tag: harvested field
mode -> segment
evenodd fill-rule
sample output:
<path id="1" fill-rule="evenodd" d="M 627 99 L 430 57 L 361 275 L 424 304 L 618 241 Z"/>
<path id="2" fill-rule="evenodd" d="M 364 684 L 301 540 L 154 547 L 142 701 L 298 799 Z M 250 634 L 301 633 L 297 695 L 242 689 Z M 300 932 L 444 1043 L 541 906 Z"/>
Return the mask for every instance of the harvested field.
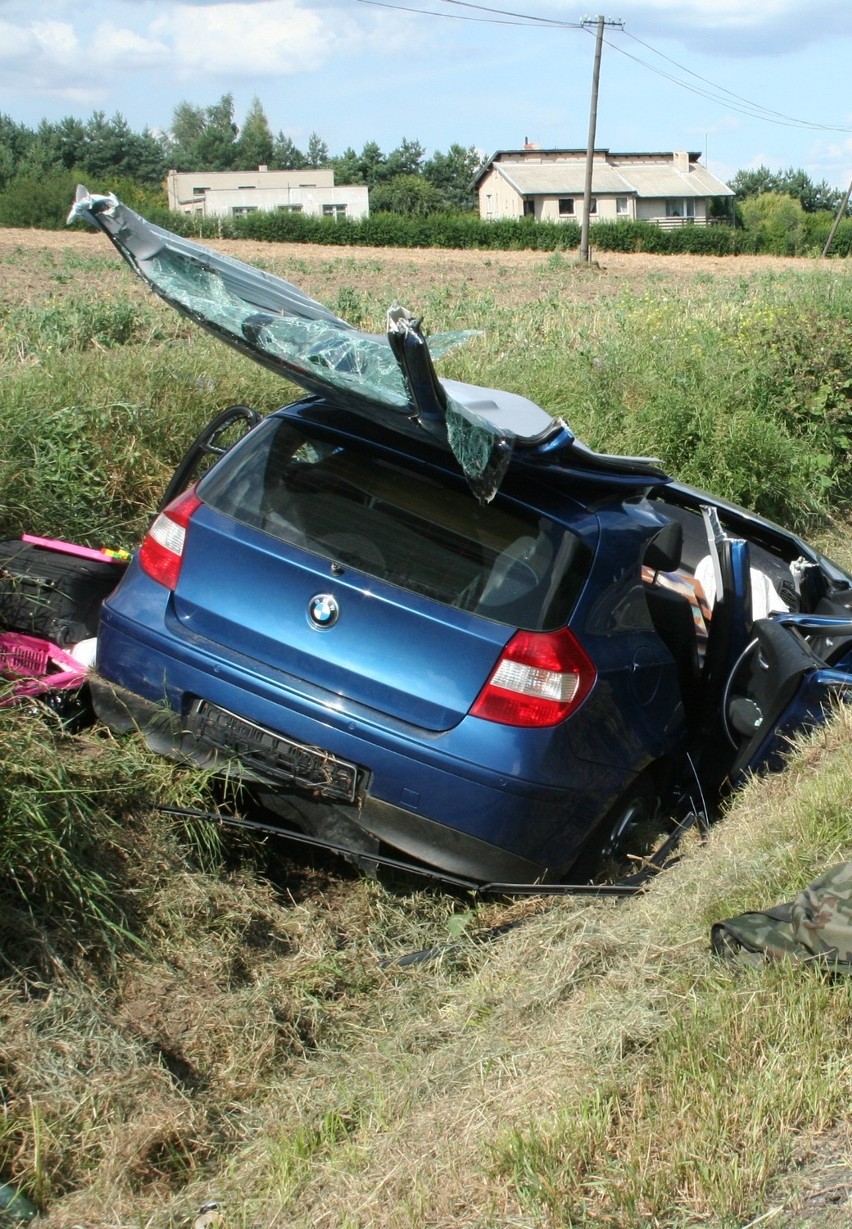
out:
<path id="1" fill-rule="evenodd" d="M 536 252 L 491 252 L 322 246 L 227 240 L 209 243 L 209 247 L 297 282 L 303 289 L 323 301 L 357 278 L 358 289 L 367 294 L 382 290 L 388 275 L 394 275 L 398 295 L 403 298 L 406 277 L 419 282 L 426 274 L 433 284 L 478 290 L 492 288 L 497 278 L 502 291 L 520 303 L 536 299 L 541 291 L 541 273 L 557 271 L 569 280 L 571 297 L 585 302 L 628 286 L 636 292 L 669 280 L 677 284 L 697 277 L 748 279 L 757 272 L 803 270 L 822 267 L 825 262 L 758 256 L 714 257 L 710 256 L 601 253 L 591 268 L 578 267 L 572 257 Z M 115 267 L 116 285 L 127 293 L 127 279 L 121 258 L 100 235 L 77 228 L 62 232 L 0 228 L 0 302 L 38 304 L 45 295 L 87 280 L 86 259 L 90 257 Z M 108 271 L 99 284 L 104 291 L 114 289 L 112 274 Z"/>

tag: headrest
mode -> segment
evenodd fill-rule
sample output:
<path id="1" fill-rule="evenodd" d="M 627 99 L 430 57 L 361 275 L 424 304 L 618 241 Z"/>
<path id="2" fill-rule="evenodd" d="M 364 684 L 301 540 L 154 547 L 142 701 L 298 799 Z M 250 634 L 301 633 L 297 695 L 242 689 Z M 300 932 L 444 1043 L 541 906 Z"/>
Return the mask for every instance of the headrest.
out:
<path id="1" fill-rule="evenodd" d="M 683 530 L 679 521 L 670 521 L 658 531 L 647 546 L 643 562 L 655 572 L 664 571 L 673 571 L 680 565 L 683 546 Z"/>

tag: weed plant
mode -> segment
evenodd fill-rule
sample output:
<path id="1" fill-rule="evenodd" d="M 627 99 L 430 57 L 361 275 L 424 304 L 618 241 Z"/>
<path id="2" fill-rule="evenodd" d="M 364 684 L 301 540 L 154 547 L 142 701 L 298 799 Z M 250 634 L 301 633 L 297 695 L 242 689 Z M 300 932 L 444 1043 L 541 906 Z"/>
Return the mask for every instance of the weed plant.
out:
<path id="1" fill-rule="evenodd" d="M 139 742 L 122 747 L 98 734 L 69 733 L 60 714 L 38 700 L 9 706 L 9 689 L 5 686 L 0 711 L 0 891 L 4 937 L 2 959 L 23 971 L 32 967 L 45 974 L 83 955 L 92 963 L 138 942 L 144 912 L 127 888 L 128 818 L 150 809 L 152 803 L 191 805 L 206 795 L 203 775 L 179 775 L 169 763 L 147 753 Z M 50 939 L 34 925 L 35 918 L 49 919 Z M 201 857 L 205 847 L 203 839 L 195 851 Z"/>
<path id="2" fill-rule="evenodd" d="M 447 360 L 447 370 L 455 376 L 508 388 L 527 395 L 567 421 L 579 436 L 600 450 L 657 457 L 676 478 L 726 497 L 795 528 L 807 529 L 848 504 L 852 493 L 852 325 L 852 276 L 833 269 L 818 272 L 694 285 L 653 284 L 641 295 L 629 289 L 593 306 L 575 302 L 560 289 L 524 305 L 489 305 L 486 313 L 474 312 L 469 324 L 483 328 L 483 342 Z"/>
<path id="3" fill-rule="evenodd" d="M 243 401 L 268 411 L 294 395 L 290 386 L 200 334 L 164 345 L 125 345 L 106 351 L 98 349 L 56 353 L 38 362 L 14 364 L 0 391 L 0 409 L 5 443 L 0 455 L 0 536 L 11 537 L 25 531 L 101 546 L 134 547 L 146 529 L 175 465 L 200 428 L 223 406 Z"/>

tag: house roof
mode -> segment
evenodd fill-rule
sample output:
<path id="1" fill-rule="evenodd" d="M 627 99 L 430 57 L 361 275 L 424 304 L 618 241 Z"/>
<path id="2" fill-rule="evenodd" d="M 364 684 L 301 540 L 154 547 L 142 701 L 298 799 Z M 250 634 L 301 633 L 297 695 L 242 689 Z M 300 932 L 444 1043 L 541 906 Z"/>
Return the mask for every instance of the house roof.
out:
<path id="1" fill-rule="evenodd" d="M 585 180 L 585 164 L 579 161 L 575 163 L 496 163 L 492 169 L 523 195 L 555 194 L 564 195 L 577 195 L 583 193 Z M 634 189 L 620 171 L 597 160 L 593 165 L 592 190 L 594 194 L 632 194 Z"/>
<path id="2" fill-rule="evenodd" d="M 593 164 L 592 191 L 595 195 L 610 194 L 634 195 L 645 198 L 676 197 L 720 197 L 736 194 L 697 162 L 698 154 L 689 153 L 689 170 L 681 170 L 675 165 L 673 153 L 612 154 L 607 150 L 596 150 Z M 580 195 L 584 190 L 586 152 L 582 150 L 517 151 L 499 151 L 483 165 L 475 180 L 475 187 L 479 187 L 488 171 L 497 173 L 522 195 Z"/>
<path id="3" fill-rule="evenodd" d="M 620 165 L 621 174 L 634 186 L 637 195 L 641 197 L 707 197 L 734 196 L 735 192 L 704 168 L 694 163 L 689 171 L 683 171 L 673 165 L 649 164 Z"/>

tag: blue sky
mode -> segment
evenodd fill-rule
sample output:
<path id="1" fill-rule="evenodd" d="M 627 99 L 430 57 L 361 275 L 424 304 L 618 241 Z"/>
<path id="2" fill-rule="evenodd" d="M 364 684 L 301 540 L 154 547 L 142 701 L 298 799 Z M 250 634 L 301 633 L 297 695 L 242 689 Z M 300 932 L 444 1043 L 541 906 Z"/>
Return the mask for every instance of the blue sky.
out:
<path id="1" fill-rule="evenodd" d="M 405 138 L 420 141 L 430 153 L 457 142 L 488 154 L 533 140 L 545 147 L 585 147 L 594 49 L 593 31 L 575 27 L 587 13 L 566 0 L 481 0 L 492 8 L 563 21 L 566 27 L 526 24 L 451 0 L 386 0 L 383 4 L 346 0 L 75 0 L 0 0 L 0 111 L 29 126 L 70 115 L 85 119 L 95 110 L 122 114 L 134 129 L 168 129 L 176 103 L 209 106 L 227 92 L 234 94 L 238 123 L 257 96 L 275 133 L 281 130 L 303 148 L 315 130 L 334 154 L 374 139 L 387 152 Z M 624 29 L 608 28 L 603 53 L 596 144 L 617 151 L 689 149 L 702 152 L 711 171 L 724 180 L 747 166 L 803 167 L 811 177 L 845 189 L 852 178 L 852 0 L 688 0 L 632 0 L 604 14 L 624 22 Z"/>

